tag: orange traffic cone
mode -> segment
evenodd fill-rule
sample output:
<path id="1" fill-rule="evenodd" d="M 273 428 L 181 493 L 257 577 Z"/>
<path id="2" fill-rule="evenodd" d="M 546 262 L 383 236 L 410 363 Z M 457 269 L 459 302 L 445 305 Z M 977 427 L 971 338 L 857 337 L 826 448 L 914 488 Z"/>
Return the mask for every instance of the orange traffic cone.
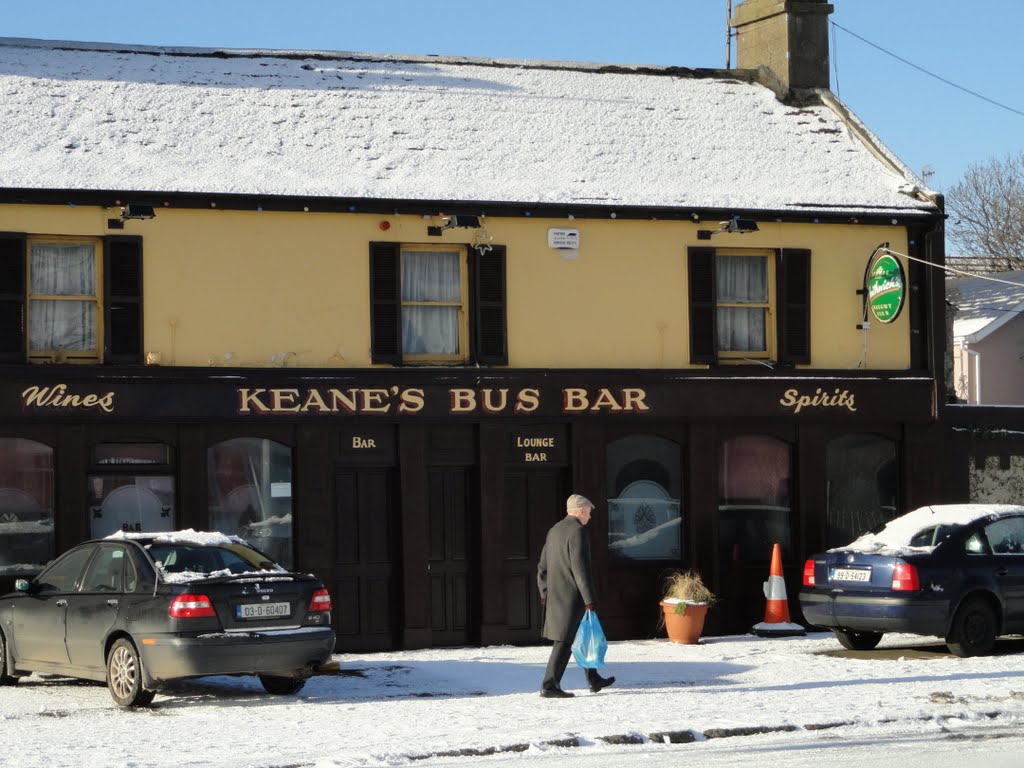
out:
<path id="1" fill-rule="evenodd" d="M 802 626 L 791 622 L 789 613 L 785 582 L 783 576 L 780 544 L 774 543 L 772 553 L 769 579 L 763 584 L 763 590 L 767 600 L 764 622 L 754 625 L 752 631 L 759 636 L 769 636 L 773 637 L 797 635 L 804 635 L 805 631 Z"/>

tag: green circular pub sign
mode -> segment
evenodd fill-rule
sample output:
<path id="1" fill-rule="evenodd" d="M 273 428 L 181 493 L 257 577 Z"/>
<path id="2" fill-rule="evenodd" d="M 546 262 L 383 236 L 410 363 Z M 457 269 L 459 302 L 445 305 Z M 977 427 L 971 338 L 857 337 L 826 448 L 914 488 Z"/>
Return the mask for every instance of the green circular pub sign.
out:
<path id="1" fill-rule="evenodd" d="M 906 293 L 906 281 L 902 264 L 890 254 L 882 254 L 875 261 L 870 270 L 867 285 L 868 301 L 871 313 L 877 321 L 883 324 L 893 322 L 899 315 L 904 305 Z"/>

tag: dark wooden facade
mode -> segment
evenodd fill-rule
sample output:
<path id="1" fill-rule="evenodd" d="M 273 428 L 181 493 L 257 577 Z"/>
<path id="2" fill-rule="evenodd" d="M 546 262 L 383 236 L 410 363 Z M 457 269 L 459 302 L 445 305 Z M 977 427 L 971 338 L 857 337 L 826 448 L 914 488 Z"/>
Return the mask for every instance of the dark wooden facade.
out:
<path id="1" fill-rule="evenodd" d="M 791 608 L 799 619 L 796 600 L 803 558 L 825 544 L 826 444 L 846 434 L 882 435 L 897 446 L 900 509 L 934 501 L 942 468 L 934 380 L 902 374 L 766 375 L 740 368 L 711 376 L 705 372 L 517 371 L 490 373 L 415 370 L 330 372 L 169 369 L 145 368 L 126 375 L 79 367 L 11 368 L 0 382 L 0 437 L 22 437 L 54 448 L 57 551 L 89 537 L 85 485 L 95 444 L 152 441 L 170 445 L 177 498 L 176 528 L 208 529 L 206 453 L 210 446 L 237 437 L 260 437 L 288 446 L 292 451 L 295 563 L 325 579 L 334 595 L 339 651 L 368 651 L 399 647 L 537 642 L 541 616 L 534 583 L 536 560 L 547 528 L 562 516 L 567 493 L 582 492 L 599 505 L 590 527 L 604 623 L 613 639 L 656 635 L 660 581 L 673 566 L 699 568 L 723 599 L 708 620 L 710 633 L 745 631 L 762 618 L 768 558 L 730 567 L 719 552 L 718 455 L 729 436 L 755 434 L 782 440 L 791 449 L 791 545 L 785 565 Z M 679 446 L 683 546 L 676 562 L 618 562 L 608 549 L 606 447 L 618 438 L 639 434 L 660 436 Z M 38 393 L 58 390 L 74 399 L 46 404 Z"/>

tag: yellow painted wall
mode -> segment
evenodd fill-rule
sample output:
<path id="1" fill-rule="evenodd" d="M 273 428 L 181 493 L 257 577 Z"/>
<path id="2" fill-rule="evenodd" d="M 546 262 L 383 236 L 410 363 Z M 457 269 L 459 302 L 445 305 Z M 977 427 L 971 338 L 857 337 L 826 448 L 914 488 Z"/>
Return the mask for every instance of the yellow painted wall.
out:
<path id="1" fill-rule="evenodd" d="M 861 287 L 866 263 L 876 245 L 887 240 L 895 251 L 907 252 L 906 232 L 902 227 L 763 223 L 758 233 L 717 235 L 710 241 L 698 241 L 696 231 L 716 224 L 608 219 L 527 219 L 487 218 L 484 222 L 495 243 L 507 246 L 509 366 L 514 367 L 689 368 L 686 251 L 691 245 L 724 248 L 809 248 L 812 252 L 812 366 L 816 368 L 906 369 L 909 365 L 909 310 L 888 326 L 876 323 L 866 332 L 855 329 L 862 312 Z M 472 243 L 475 230 L 447 229 L 441 238 L 426 236 L 427 220 L 415 215 L 397 216 L 158 209 L 156 219 L 127 222 L 123 230 L 108 230 L 105 223 L 119 212 L 92 207 L 0 206 L 0 230 L 55 235 L 137 234 L 144 238 L 145 350 L 160 352 L 163 365 L 208 366 L 369 367 L 369 241 L 410 243 Z M 581 246 L 574 258 L 547 246 L 548 227 L 578 228 Z"/>

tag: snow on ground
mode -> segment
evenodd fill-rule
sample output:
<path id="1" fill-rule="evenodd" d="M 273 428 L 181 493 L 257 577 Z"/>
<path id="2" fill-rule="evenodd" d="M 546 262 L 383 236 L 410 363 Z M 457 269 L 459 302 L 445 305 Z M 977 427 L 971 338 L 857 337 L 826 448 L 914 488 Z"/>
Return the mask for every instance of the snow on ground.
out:
<path id="1" fill-rule="evenodd" d="M 645 755 L 657 765 L 721 749 L 723 743 L 791 744 L 795 751 L 810 743 L 849 743 L 851 748 L 879 738 L 922 739 L 951 730 L 999 726 L 1014 733 L 1024 721 L 1024 640 L 1003 641 L 996 656 L 968 659 L 952 658 L 938 642 L 908 635 L 887 636 L 877 652 L 843 653 L 831 634 L 813 633 L 805 637 L 767 638 L 744 636 L 705 638 L 696 646 L 674 645 L 665 640 L 611 642 L 606 672 L 619 681 L 598 695 L 584 691 L 582 672 L 571 663 L 563 684 L 578 694 L 575 699 L 551 700 L 537 696 L 548 648 L 510 646 L 412 651 L 338 656 L 340 671 L 311 679 L 298 697 L 267 696 L 254 678 L 211 677 L 183 683 L 157 697 L 152 708 L 119 710 L 102 685 L 33 676 L 0 691 L 0 760 L 7 768 L 65 766 L 80 768 L 132 766 L 234 767 L 435 765 L 443 763 L 487 764 L 482 755 L 493 761 L 547 764 L 556 754 L 584 761 L 600 755 Z M 961 750 L 953 739 L 945 751 Z"/>

